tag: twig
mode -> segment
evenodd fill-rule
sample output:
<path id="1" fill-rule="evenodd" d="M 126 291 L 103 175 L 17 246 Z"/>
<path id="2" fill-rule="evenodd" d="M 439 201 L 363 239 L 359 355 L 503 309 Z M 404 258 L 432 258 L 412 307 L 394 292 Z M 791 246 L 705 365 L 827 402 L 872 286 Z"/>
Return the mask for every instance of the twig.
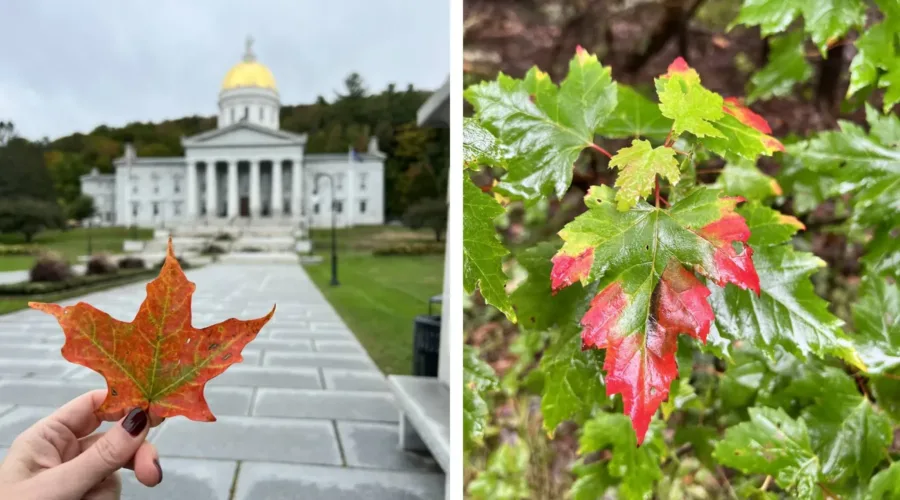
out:
<path id="1" fill-rule="evenodd" d="M 772 481 L 773 477 L 771 475 L 767 475 L 761 487 L 760 486 L 760 491 L 766 491 L 770 485 Z"/>
<path id="2" fill-rule="evenodd" d="M 595 144 L 591 143 L 590 146 L 593 149 L 603 154 L 609 158 L 611 159 L 612 155 L 607 151 L 599 146 Z"/>

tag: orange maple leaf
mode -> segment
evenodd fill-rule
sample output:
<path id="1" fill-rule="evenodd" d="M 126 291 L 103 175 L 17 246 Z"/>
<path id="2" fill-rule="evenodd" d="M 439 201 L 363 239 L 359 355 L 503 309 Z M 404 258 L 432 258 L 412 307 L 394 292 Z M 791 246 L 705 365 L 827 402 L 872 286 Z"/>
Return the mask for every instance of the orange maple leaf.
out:
<path id="1" fill-rule="evenodd" d="M 201 329 L 191 326 L 191 298 L 196 287 L 186 277 L 174 254 L 170 238 L 166 258 L 158 277 L 146 285 L 147 295 L 132 323 L 123 322 L 84 302 L 65 307 L 55 304 L 30 302 L 29 306 L 55 316 L 66 337 L 61 353 L 65 359 L 96 371 L 106 379 L 108 391 L 106 398 L 97 411 L 98 415 L 109 415 L 121 410 L 139 407 L 158 417 L 184 416 L 195 421 L 216 421 L 203 395 L 205 384 L 233 364 L 242 361 L 241 351 L 258 333 L 274 314 L 275 306 L 265 317 L 244 321 L 233 318 Z"/>

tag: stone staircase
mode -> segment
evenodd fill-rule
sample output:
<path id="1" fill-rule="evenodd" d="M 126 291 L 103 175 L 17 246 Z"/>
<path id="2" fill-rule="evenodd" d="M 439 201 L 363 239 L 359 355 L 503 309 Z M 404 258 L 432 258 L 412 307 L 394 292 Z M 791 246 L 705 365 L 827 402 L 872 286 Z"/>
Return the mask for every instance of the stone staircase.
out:
<path id="1" fill-rule="evenodd" d="M 147 241 L 140 253 L 152 255 L 165 254 L 170 236 L 177 254 L 189 257 L 199 255 L 211 246 L 216 246 L 225 251 L 219 258 L 223 260 L 259 261 L 297 261 L 297 251 L 306 252 L 311 247 L 305 237 L 304 227 L 291 219 L 279 219 L 260 221 L 252 221 L 246 218 L 229 219 L 213 222 L 201 221 L 192 225 L 182 225 L 168 229 L 156 230 L 153 240 Z"/>

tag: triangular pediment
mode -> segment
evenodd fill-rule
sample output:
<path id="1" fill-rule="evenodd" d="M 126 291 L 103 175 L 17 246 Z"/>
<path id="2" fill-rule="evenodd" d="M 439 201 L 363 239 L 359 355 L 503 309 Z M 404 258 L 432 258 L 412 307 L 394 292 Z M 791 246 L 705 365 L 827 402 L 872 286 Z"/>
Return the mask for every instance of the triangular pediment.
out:
<path id="1" fill-rule="evenodd" d="M 187 147 L 213 147 L 275 145 L 303 145 L 306 141 L 306 136 L 278 130 L 271 129 L 250 123 L 240 122 L 224 128 L 211 130 L 191 137 L 182 138 L 182 144 Z"/>

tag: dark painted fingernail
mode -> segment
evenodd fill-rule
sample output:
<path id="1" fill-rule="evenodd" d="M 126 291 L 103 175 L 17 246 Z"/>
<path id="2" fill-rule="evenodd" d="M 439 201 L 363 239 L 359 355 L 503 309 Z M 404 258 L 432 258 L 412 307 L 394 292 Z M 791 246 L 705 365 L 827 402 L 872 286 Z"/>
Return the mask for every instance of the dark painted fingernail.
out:
<path id="1" fill-rule="evenodd" d="M 153 460 L 153 462 L 157 469 L 159 474 L 159 481 L 157 484 L 161 483 L 163 479 L 163 472 L 160 465 L 159 460 L 158 458 L 157 458 Z"/>
<path id="2" fill-rule="evenodd" d="M 136 436 L 142 432 L 147 425 L 148 421 L 148 416 L 146 412 L 140 408 L 135 408 L 128 413 L 122 424 L 123 428 L 132 436 Z"/>

